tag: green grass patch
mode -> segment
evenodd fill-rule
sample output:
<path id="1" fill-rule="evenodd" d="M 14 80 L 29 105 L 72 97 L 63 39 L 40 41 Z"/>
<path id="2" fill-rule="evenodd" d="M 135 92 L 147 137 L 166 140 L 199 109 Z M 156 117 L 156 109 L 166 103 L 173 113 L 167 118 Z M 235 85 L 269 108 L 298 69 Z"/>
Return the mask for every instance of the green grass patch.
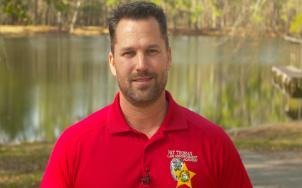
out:
<path id="1" fill-rule="evenodd" d="M 0 145 L 0 188 L 10 188 L 19 187 L 23 188 L 32 187 L 39 187 L 40 181 L 44 170 L 47 163 L 50 152 L 53 144 L 47 143 L 22 143 L 24 144 L 12 145 Z"/>
<path id="2" fill-rule="evenodd" d="M 302 122 L 295 122 L 293 123 L 282 124 L 268 125 L 260 126 L 248 128 L 229 131 L 229 134 L 233 140 L 235 144 L 239 149 L 260 150 L 302 150 Z"/>

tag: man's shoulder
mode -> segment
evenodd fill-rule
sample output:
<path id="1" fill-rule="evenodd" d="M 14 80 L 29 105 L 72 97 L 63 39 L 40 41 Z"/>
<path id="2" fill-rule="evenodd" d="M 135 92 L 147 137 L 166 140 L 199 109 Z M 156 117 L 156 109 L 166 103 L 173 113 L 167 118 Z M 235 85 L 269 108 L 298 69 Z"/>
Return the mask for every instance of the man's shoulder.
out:
<path id="1" fill-rule="evenodd" d="M 104 130 L 107 120 L 108 111 L 110 110 L 110 105 L 109 105 L 89 115 L 83 119 L 66 128 L 62 133 L 60 137 L 60 139 L 68 140 L 68 141 L 72 142 L 72 140 L 77 141 L 82 140 L 80 139 L 84 137 L 88 137 L 92 134 L 99 131 Z"/>
<path id="2" fill-rule="evenodd" d="M 225 134 L 225 132 L 222 127 L 212 122 L 206 118 L 199 114 L 187 108 L 180 106 L 180 110 L 182 113 L 188 124 L 188 127 L 194 132 L 204 134 L 209 134 L 211 135 L 216 134 L 214 135 L 221 134 Z"/>
<path id="3" fill-rule="evenodd" d="M 230 138 L 224 129 L 220 126 L 214 123 L 202 116 L 186 108 L 182 107 L 181 108 L 182 113 L 185 118 L 188 125 L 188 127 L 190 138 L 194 140 L 194 142 L 198 143 L 199 142 L 206 146 L 206 145 L 211 147 L 216 146 L 211 149 L 215 150 L 219 150 L 223 148 L 233 148 L 233 144 Z"/>

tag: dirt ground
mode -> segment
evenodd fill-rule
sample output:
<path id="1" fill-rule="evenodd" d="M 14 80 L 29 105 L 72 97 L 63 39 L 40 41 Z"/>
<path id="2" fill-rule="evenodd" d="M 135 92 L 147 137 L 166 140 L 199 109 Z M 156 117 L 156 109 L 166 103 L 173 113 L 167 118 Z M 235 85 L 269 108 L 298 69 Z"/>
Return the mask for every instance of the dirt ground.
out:
<path id="1" fill-rule="evenodd" d="M 295 188 L 302 187 L 302 151 L 255 151 L 241 150 L 240 153 L 251 180 L 255 188 Z"/>

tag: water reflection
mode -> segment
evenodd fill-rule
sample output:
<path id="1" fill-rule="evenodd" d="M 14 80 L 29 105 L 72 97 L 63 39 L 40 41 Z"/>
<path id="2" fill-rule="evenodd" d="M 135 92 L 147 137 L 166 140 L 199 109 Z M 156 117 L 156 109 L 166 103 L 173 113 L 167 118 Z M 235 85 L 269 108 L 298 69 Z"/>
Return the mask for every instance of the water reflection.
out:
<path id="1" fill-rule="evenodd" d="M 31 140 L 54 140 L 65 127 L 111 102 L 117 89 L 114 79 L 109 70 L 106 59 L 109 45 L 108 37 L 77 37 L 66 35 L 39 35 L 30 37 L 8 38 L 3 38 L 0 48 L 5 57 L 0 59 L 0 142 L 5 142 Z M 173 51 L 173 65 L 169 77 L 168 87 L 178 102 L 207 117 L 215 122 L 227 127 L 251 126 L 274 121 L 285 121 L 286 119 L 282 110 L 283 104 L 282 95 L 272 88 L 270 70 L 272 64 L 285 64 L 289 60 L 288 43 L 278 39 L 254 40 L 225 40 L 224 38 L 179 36 L 171 39 L 171 44 Z"/>

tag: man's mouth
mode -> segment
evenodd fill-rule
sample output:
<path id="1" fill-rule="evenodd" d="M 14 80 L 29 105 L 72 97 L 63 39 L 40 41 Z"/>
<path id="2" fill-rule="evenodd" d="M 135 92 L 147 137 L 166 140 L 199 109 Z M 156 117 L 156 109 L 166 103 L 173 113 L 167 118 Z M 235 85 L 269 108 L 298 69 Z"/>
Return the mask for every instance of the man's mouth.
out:
<path id="1" fill-rule="evenodd" d="M 137 77 L 133 79 L 132 80 L 132 81 L 137 82 L 147 82 L 151 80 L 153 78 L 150 76 L 139 76 L 141 77 Z"/>
<path id="2" fill-rule="evenodd" d="M 133 76 L 131 79 L 131 81 L 134 87 L 142 89 L 146 89 L 146 88 L 150 87 L 150 85 L 154 77 L 151 75 L 135 75 L 137 76 Z"/>

